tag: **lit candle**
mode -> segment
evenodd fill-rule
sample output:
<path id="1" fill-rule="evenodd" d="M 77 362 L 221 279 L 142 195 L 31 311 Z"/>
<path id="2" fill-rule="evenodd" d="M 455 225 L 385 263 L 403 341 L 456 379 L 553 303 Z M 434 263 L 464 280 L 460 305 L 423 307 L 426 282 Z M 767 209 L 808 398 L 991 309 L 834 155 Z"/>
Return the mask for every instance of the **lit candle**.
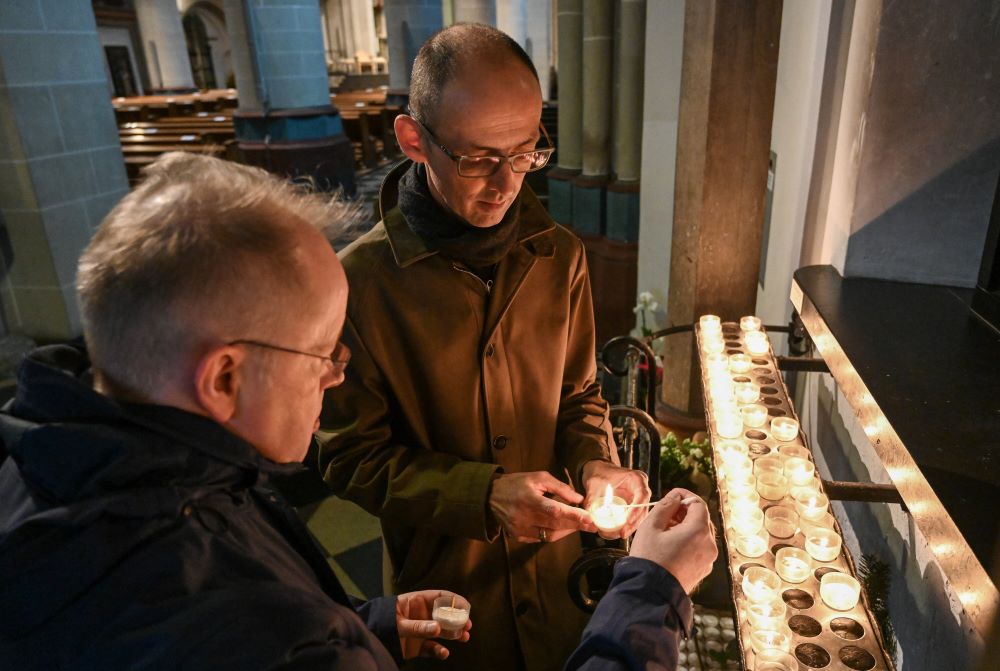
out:
<path id="1" fill-rule="evenodd" d="M 766 406 L 755 404 L 751 404 L 740 407 L 740 412 L 745 426 L 752 428 L 761 427 L 767 420 L 768 415 Z"/>
<path id="2" fill-rule="evenodd" d="M 740 321 L 740 326 L 741 330 L 746 332 L 755 331 L 759 331 L 761 327 L 761 320 L 755 316 L 743 316 Z"/>
<path id="3" fill-rule="evenodd" d="M 790 485 L 789 492 L 790 496 L 794 499 L 816 497 L 821 494 L 817 480 L 813 479 L 811 482 L 805 485 Z"/>
<path id="4" fill-rule="evenodd" d="M 792 547 L 780 548 L 775 555 L 775 569 L 779 576 L 787 582 L 795 584 L 805 581 L 810 575 L 811 567 L 808 554 L 803 550 Z"/>
<path id="5" fill-rule="evenodd" d="M 756 603 L 749 603 L 747 610 L 747 616 L 751 629 L 764 629 L 777 630 L 781 628 L 785 621 L 787 607 L 782 598 L 778 597 L 772 600 Z"/>
<path id="6" fill-rule="evenodd" d="M 723 353 L 708 354 L 704 358 L 706 369 L 710 376 L 721 375 L 726 375 L 728 378 L 729 368 L 729 357 Z"/>
<path id="7" fill-rule="evenodd" d="M 769 533 L 777 538 L 788 538 L 794 535 L 798 527 L 799 521 L 798 515 L 794 509 L 784 506 L 771 506 L 764 511 L 765 519 L 764 521 L 765 527 Z"/>
<path id="8" fill-rule="evenodd" d="M 732 480 L 745 480 L 752 475 L 753 463 L 746 455 L 735 452 L 727 453 L 723 456 L 723 463 L 720 470 L 727 481 Z"/>
<path id="9" fill-rule="evenodd" d="M 745 332 L 744 341 L 747 351 L 754 355 L 763 355 L 769 353 L 769 344 L 767 335 L 764 332 L 758 331 Z"/>
<path id="10" fill-rule="evenodd" d="M 724 483 L 726 492 L 730 497 L 739 498 L 744 498 L 752 492 L 756 493 L 756 477 L 751 473 L 743 471 L 737 471 L 731 474 L 727 473 L 724 479 Z"/>
<path id="11" fill-rule="evenodd" d="M 738 353 L 728 356 L 728 362 L 729 370 L 733 373 L 745 373 L 749 371 L 752 365 L 751 357 L 745 354 Z"/>
<path id="12" fill-rule="evenodd" d="M 780 597 L 780 590 L 782 585 L 780 577 L 773 571 L 763 567 L 755 566 L 747 569 L 743 576 L 742 587 L 744 594 L 750 603 L 769 603 Z"/>
<path id="13" fill-rule="evenodd" d="M 742 383 L 734 383 L 734 395 L 738 403 L 745 404 L 754 404 L 760 397 L 760 386 L 751 382 L 744 382 Z"/>
<path id="14" fill-rule="evenodd" d="M 727 438 L 735 438 L 741 436 L 743 429 L 743 424 L 742 419 L 739 413 L 734 411 L 727 412 L 717 412 L 715 417 L 716 431 L 720 436 Z"/>
<path id="15" fill-rule="evenodd" d="M 770 426 L 772 436 L 778 441 L 788 442 L 796 439 L 799 432 L 799 422 L 793 418 L 787 417 L 776 417 L 771 420 Z"/>
<path id="16" fill-rule="evenodd" d="M 791 637 L 790 634 L 783 631 L 779 631 L 758 629 L 751 632 L 751 647 L 756 652 L 768 649 L 773 649 L 787 652 L 790 646 Z"/>
<path id="17" fill-rule="evenodd" d="M 836 572 L 830 572 L 822 576 L 820 583 L 820 595 L 824 603 L 832 609 L 840 611 L 852 610 L 857 604 L 860 596 L 860 585 L 858 581 L 847 574 Z"/>
<path id="18" fill-rule="evenodd" d="M 783 473 L 784 465 L 783 460 L 777 456 L 768 455 L 757 458 L 754 462 L 754 473 L 758 475 L 765 472 L 770 472 Z"/>
<path id="19" fill-rule="evenodd" d="M 702 350 L 708 354 L 721 353 L 724 351 L 725 347 L 724 341 L 720 338 L 709 338 L 702 338 Z"/>
<path id="20" fill-rule="evenodd" d="M 752 491 L 750 495 L 746 495 L 734 496 L 730 494 L 726 499 L 725 509 L 729 517 L 734 518 L 745 514 L 750 510 L 755 509 L 759 510 L 759 503 L 760 499 L 756 491 Z"/>
<path id="21" fill-rule="evenodd" d="M 724 439 L 714 442 L 716 452 L 724 461 L 727 454 L 731 452 L 735 452 L 745 457 L 748 453 L 748 447 L 743 441 L 739 440 Z"/>
<path id="22" fill-rule="evenodd" d="M 808 536 L 809 532 L 814 528 L 819 528 L 831 530 L 835 530 L 835 521 L 833 516 L 829 513 L 825 513 L 814 519 L 802 519 L 798 522 L 804 536 Z"/>
<path id="23" fill-rule="evenodd" d="M 804 495 L 798 495 L 794 497 L 795 505 L 796 510 L 801 518 L 812 519 L 816 519 L 826 512 L 829 502 L 828 498 L 823 493 L 814 494 L 810 492 Z"/>
<path id="24" fill-rule="evenodd" d="M 707 314 L 701 316 L 699 319 L 699 324 L 703 333 L 719 333 L 721 330 L 721 321 L 719 317 L 715 315 Z"/>
<path id="25" fill-rule="evenodd" d="M 797 458 L 809 459 L 810 453 L 806 448 L 799 445 L 788 443 L 783 443 L 777 446 L 778 455 L 784 458 L 799 457 Z"/>
<path id="26" fill-rule="evenodd" d="M 743 507 L 738 510 L 734 510 L 730 520 L 730 526 L 736 534 L 743 535 L 751 535 L 760 531 L 763 527 L 764 515 L 760 508 L 754 507 Z"/>
<path id="27" fill-rule="evenodd" d="M 720 410 L 730 403 L 735 403 L 734 388 L 734 384 L 728 376 L 724 379 L 720 378 L 711 380 L 709 390 L 713 405 L 716 410 Z"/>
<path id="28" fill-rule="evenodd" d="M 765 471 L 757 475 L 757 492 L 763 498 L 772 501 L 776 501 L 781 499 L 788 493 L 788 480 L 783 473 L 771 471 Z"/>
<path id="29" fill-rule="evenodd" d="M 734 534 L 734 545 L 737 552 L 746 557 L 751 558 L 759 557 L 767 551 L 769 538 L 768 534 L 763 530 L 755 534 L 749 535 L 742 535 Z"/>
<path id="30" fill-rule="evenodd" d="M 795 657 L 787 652 L 777 649 L 763 649 L 755 653 L 754 671 L 798 671 L 799 665 Z"/>
<path id="31" fill-rule="evenodd" d="M 842 541 L 839 535 L 835 531 L 818 527 L 811 527 L 806 535 L 805 548 L 809 555 L 815 560 L 827 562 L 835 560 L 839 554 L 841 549 Z"/>
<path id="32" fill-rule="evenodd" d="M 613 494 L 612 486 L 608 483 L 604 496 L 590 505 L 589 512 L 602 537 L 609 538 L 615 538 L 626 523 L 628 512 L 625 500 Z"/>
<path id="33" fill-rule="evenodd" d="M 800 486 L 806 485 L 813 481 L 814 475 L 814 465 L 810 461 L 797 457 L 790 457 L 785 461 L 784 472 L 786 476 L 792 484 Z"/>
<path id="34" fill-rule="evenodd" d="M 432 619 L 440 624 L 441 630 L 440 638 L 447 639 L 456 639 L 460 638 L 469 619 L 471 606 L 464 598 L 457 596 L 441 596 L 434 600 L 432 612 Z"/>

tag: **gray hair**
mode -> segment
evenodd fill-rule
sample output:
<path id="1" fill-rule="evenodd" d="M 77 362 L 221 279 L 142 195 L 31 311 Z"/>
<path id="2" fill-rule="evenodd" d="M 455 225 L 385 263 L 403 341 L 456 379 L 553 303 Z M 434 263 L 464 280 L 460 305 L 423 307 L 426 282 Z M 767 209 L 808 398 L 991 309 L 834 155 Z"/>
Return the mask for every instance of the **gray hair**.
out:
<path id="1" fill-rule="evenodd" d="M 505 57 L 512 57 L 526 65 L 537 82 L 538 78 L 536 69 L 530 58 L 520 45 L 507 34 L 491 26 L 477 23 L 458 23 L 436 32 L 422 45 L 415 59 L 412 70 L 408 105 L 411 116 L 429 127 L 434 125 L 442 93 L 447 83 L 452 80 L 467 62 L 489 62 Z"/>
<path id="2" fill-rule="evenodd" d="M 357 208 L 335 196 L 322 196 L 262 170 L 209 157 L 177 152 L 164 155 L 144 170 L 145 180 L 107 215 L 80 259 L 76 285 L 88 349 L 94 366 L 116 390 L 148 397 L 176 373 L 180 362 L 206 337 L 251 337 L 256 329 L 288 318 L 290 298 L 303 282 L 295 231 L 308 224 L 332 236 L 356 220 Z"/>

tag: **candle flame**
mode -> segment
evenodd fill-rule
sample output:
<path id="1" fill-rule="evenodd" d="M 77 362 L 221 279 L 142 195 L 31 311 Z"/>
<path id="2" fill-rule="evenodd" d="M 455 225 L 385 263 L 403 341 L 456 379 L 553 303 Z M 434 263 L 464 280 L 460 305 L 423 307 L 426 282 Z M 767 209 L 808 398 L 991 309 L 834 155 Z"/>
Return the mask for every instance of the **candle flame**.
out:
<path id="1" fill-rule="evenodd" d="M 613 506 L 613 491 L 612 486 L 609 484 L 607 484 L 604 496 L 603 506 L 608 507 Z"/>

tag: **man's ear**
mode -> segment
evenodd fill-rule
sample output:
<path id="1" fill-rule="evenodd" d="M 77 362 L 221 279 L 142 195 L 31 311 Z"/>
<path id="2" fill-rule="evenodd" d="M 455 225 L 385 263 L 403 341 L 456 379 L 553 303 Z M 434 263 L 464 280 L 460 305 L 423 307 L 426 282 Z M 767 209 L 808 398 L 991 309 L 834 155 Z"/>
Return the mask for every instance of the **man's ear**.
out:
<path id="1" fill-rule="evenodd" d="M 195 370 L 195 397 L 204 412 L 219 424 L 226 424 L 236 413 L 240 388 L 245 372 L 242 364 L 245 360 L 245 351 L 232 345 L 225 345 L 211 350 L 202 356 Z"/>
<path id="2" fill-rule="evenodd" d="M 421 140 L 422 135 L 420 127 L 415 119 L 407 115 L 400 115 L 395 118 L 394 127 L 397 142 L 403 152 L 408 158 L 417 163 L 427 163 L 427 158 Z"/>

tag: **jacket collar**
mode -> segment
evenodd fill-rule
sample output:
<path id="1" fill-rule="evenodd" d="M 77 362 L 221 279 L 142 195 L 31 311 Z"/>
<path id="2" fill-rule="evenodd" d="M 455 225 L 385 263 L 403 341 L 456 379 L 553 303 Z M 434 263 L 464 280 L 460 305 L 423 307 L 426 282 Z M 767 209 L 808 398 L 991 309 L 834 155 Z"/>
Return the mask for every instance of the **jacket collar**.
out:
<path id="1" fill-rule="evenodd" d="M 407 159 L 396 166 L 387 174 L 380 187 L 379 206 L 388 240 L 397 264 L 404 268 L 439 253 L 437 250 L 430 249 L 422 239 L 410 229 L 396 204 L 399 180 L 413 162 Z M 550 257 L 554 254 L 554 243 L 550 238 L 555 226 L 542 205 L 526 182 L 521 189 L 521 218 L 518 244 L 535 256 Z"/>

